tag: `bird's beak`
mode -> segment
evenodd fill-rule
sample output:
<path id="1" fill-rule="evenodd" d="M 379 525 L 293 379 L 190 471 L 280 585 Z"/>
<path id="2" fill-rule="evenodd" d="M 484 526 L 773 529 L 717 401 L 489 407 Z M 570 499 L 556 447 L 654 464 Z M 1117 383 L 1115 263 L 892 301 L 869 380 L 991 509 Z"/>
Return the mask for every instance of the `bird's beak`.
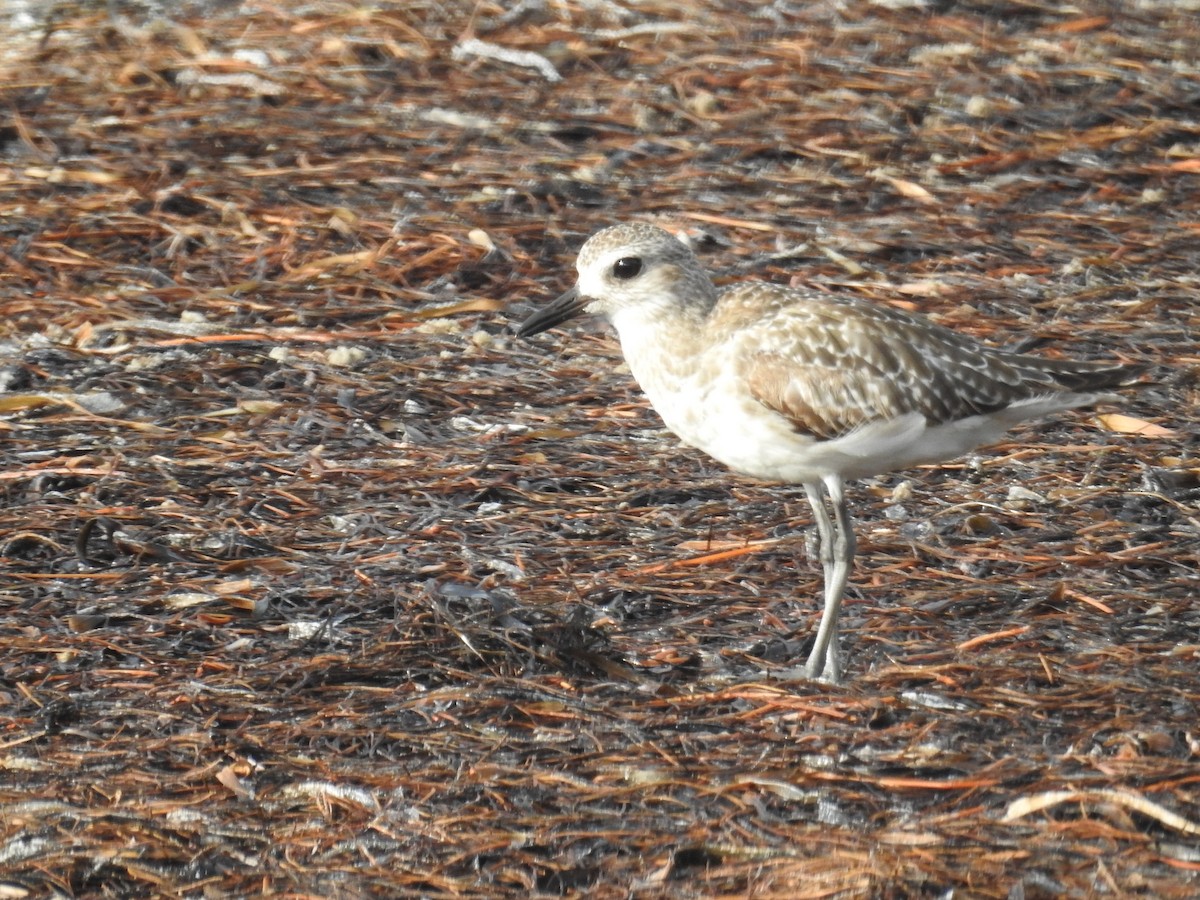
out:
<path id="1" fill-rule="evenodd" d="M 590 299 L 580 295 L 577 288 L 573 287 L 561 295 L 548 305 L 529 316 L 518 328 L 516 334 L 521 337 L 527 337 L 537 334 L 577 316 L 583 312 Z"/>

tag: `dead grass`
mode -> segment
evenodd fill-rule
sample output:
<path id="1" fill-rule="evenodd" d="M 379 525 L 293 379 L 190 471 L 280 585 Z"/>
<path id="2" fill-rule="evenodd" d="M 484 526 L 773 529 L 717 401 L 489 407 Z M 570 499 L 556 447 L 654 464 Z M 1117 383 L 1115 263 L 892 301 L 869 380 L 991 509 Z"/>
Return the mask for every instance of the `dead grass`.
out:
<path id="1" fill-rule="evenodd" d="M 979 897 L 1195 896 L 1200 888 L 1200 651 L 1196 354 L 1200 164 L 1200 24 L 1182 3 L 941 3 L 922 10 L 877 3 L 752 4 L 215 2 L 171 6 L 56 2 L 0 39 L 0 493 L 0 894 L 6 897 Z M 1043 351 L 1163 363 L 1162 378 L 1119 410 L 1136 422 L 1075 417 L 1034 426 L 960 464 L 885 477 L 854 489 L 861 555 L 843 624 L 852 655 L 847 688 L 778 682 L 772 673 L 802 657 L 818 612 L 799 495 L 739 481 L 662 433 L 599 326 L 558 341 L 514 342 L 506 328 L 569 282 L 574 250 L 596 227 L 635 217 L 691 233 L 722 277 L 790 278 L 909 306 L 995 342 L 1046 341 Z"/>

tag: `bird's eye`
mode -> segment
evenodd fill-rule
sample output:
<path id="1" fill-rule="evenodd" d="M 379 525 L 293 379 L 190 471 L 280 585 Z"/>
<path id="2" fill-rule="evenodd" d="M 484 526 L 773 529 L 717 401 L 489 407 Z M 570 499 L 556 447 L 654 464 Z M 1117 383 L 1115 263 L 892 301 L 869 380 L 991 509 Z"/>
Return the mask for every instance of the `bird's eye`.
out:
<path id="1" fill-rule="evenodd" d="M 621 280 L 628 280 L 637 276 L 642 270 L 643 265 L 641 259 L 636 257 L 626 257 L 617 260 L 613 265 L 612 270 L 614 277 Z"/>

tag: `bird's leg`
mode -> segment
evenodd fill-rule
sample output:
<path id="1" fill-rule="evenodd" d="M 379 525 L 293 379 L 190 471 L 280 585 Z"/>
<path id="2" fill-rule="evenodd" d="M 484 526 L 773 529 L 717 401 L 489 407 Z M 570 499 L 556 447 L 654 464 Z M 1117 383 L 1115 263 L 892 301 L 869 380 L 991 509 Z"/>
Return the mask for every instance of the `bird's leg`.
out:
<path id="1" fill-rule="evenodd" d="M 825 487 L 820 483 L 805 483 L 803 487 L 812 511 L 817 532 L 817 545 L 818 555 L 823 571 L 823 587 L 827 598 L 833 572 L 834 559 L 833 554 L 835 538 L 833 524 L 828 512 L 825 500 Z M 816 640 L 805 667 L 805 677 L 814 678 L 824 669 L 827 649 L 831 641 L 836 645 L 836 620 L 832 624 L 832 631 L 826 628 L 827 613 L 822 619 Z"/>
<path id="2" fill-rule="evenodd" d="M 838 617 L 855 550 L 855 538 L 840 478 L 828 477 L 822 485 L 808 484 L 804 487 L 813 510 L 820 541 L 820 554 L 824 575 L 824 609 L 813 648 L 805 667 L 806 677 L 836 684 L 841 681 L 841 667 L 838 634 Z M 825 501 L 827 496 L 836 520 L 831 521 Z"/>

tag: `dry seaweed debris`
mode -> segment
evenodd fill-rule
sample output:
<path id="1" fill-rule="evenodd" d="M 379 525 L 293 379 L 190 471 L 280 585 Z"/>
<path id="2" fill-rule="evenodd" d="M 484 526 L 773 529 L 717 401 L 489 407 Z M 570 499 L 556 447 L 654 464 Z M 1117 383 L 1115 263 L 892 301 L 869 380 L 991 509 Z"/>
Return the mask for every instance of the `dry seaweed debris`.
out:
<path id="1" fill-rule="evenodd" d="M 2 896 L 590 896 L 916 897 L 1195 896 L 1200 887 L 1198 522 L 1196 298 L 1200 187 L 1200 25 L 1188 4 L 896 3 L 274 3 L 60 2 L 3 11 L 0 147 L 0 891 Z M 792 279 L 921 309 L 985 339 L 1167 364 L 1159 383 L 1126 400 L 1116 418 L 1042 423 L 958 465 L 877 479 L 854 490 L 863 545 L 844 625 L 859 667 L 845 690 L 774 682 L 773 670 L 800 657 L 817 611 L 796 495 L 739 481 L 666 437 L 620 368 L 611 337 L 586 327 L 558 352 L 510 340 L 506 325 L 568 281 L 572 253 L 588 231 L 636 216 L 689 235 L 722 278 Z"/>

